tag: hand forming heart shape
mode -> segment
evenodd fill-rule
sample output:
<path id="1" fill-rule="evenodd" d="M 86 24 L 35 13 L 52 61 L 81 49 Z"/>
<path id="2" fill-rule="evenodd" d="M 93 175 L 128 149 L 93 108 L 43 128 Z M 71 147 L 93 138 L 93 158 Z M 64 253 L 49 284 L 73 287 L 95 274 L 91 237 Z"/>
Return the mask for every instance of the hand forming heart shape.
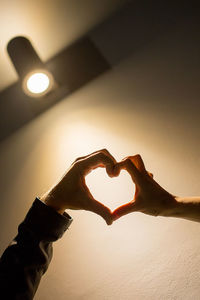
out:
<path id="1" fill-rule="evenodd" d="M 43 201 L 63 215 L 65 209 L 81 209 L 94 212 L 102 216 L 109 225 L 118 218 L 128 213 L 135 211 L 140 211 L 152 215 L 165 214 L 167 209 L 173 209 L 174 205 L 176 205 L 174 196 L 168 193 L 153 180 L 152 174 L 146 171 L 145 167 L 140 155 L 130 156 L 124 159 L 120 162 L 117 162 L 111 154 L 105 149 L 103 149 L 86 156 L 78 158 L 72 165 L 69 170 L 60 181 L 50 192 L 43 196 Z M 90 172 L 99 167 L 106 168 L 107 174 L 111 177 L 117 177 L 122 169 L 127 170 L 136 186 L 135 193 L 133 200 L 119 207 L 112 213 L 110 209 L 94 198 L 86 184 L 85 178 Z"/>

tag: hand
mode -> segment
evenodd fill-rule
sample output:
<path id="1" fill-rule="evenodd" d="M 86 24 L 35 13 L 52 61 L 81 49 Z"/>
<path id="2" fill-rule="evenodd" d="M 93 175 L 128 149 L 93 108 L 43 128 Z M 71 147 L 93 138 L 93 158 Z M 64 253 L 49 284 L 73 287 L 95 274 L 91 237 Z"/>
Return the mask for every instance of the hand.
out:
<path id="1" fill-rule="evenodd" d="M 106 149 L 102 149 L 104 150 L 97 151 L 87 156 L 81 157 L 75 160 L 71 167 L 56 186 L 55 186 L 46 194 L 41 198 L 42 201 L 53 208 L 60 213 L 64 213 L 65 209 L 79 209 L 91 211 L 98 214 L 105 219 L 108 225 L 111 225 L 113 220 L 112 218 L 112 214 L 109 208 L 108 208 L 101 203 L 94 199 L 87 186 L 85 182 L 85 176 L 90 173 L 94 169 L 100 167 L 105 167 L 107 172 L 110 177 L 117 176 L 119 173 L 119 167 L 115 167 L 116 161 L 110 153 Z"/>
<path id="2" fill-rule="evenodd" d="M 174 196 L 169 193 L 165 190 L 153 179 L 153 175 L 146 171 L 143 161 L 140 155 L 136 155 L 128 157 L 121 162 L 115 166 L 119 169 L 125 169 L 129 172 L 136 187 L 134 198 L 132 201 L 116 209 L 113 213 L 113 219 L 115 220 L 126 214 L 136 211 L 155 216 L 170 216 L 177 206 L 177 202 Z"/>

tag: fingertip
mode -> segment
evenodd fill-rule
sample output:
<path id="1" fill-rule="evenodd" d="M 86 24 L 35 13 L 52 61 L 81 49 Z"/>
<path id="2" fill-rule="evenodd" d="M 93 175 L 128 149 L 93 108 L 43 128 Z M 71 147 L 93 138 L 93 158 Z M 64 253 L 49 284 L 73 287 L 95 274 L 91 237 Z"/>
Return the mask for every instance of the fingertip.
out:
<path id="1" fill-rule="evenodd" d="M 135 154 L 137 155 L 131 156 L 129 158 L 141 172 L 145 172 L 145 173 L 147 172 L 145 166 L 144 162 L 140 154 Z"/>
<path id="2" fill-rule="evenodd" d="M 112 177 L 110 178 L 114 177 L 113 168 L 115 167 L 111 166 L 107 166 L 106 169 L 106 171 L 109 177 Z"/>
<path id="3" fill-rule="evenodd" d="M 135 157 L 137 159 L 142 160 L 142 158 L 140 154 L 136 154 L 132 157 Z"/>
<path id="4" fill-rule="evenodd" d="M 106 222 L 108 226 L 111 226 L 113 222 L 113 220 L 108 220 L 110 221 L 107 220 Z"/>
<path id="5" fill-rule="evenodd" d="M 108 225 L 112 225 L 113 221 L 112 217 L 112 213 L 110 209 L 97 201 L 94 203 L 96 203 L 95 208 L 93 211 L 94 212 L 101 216 L 105 221 L 107 224 Z"/>
<path id="6" fill-rule="evenodd" d="M 115 177 L 119 176 L 121 170 L 120 165 L 120 163 L 118 163 L 114 166 L 113 171 L 113 177 Z"/>
<path id="7" fill-rule="evenodd" d="M 104 219 L 106 223 L 108 226 L 112 225 L 113 221 L 112 214 L 110 210 L 108 209 L 109 210 L 106 214 L 102 215 L 101 215 Z"/>
<path id="8" fill-rule="evenodd" d="M 120 163 L 115 163 L 117 164 L 114 164 L 106 166 L 106 169 L 108 176 L 112 178 L 115 177 L 119 176 L 121 170 L 121 166 Z"/>

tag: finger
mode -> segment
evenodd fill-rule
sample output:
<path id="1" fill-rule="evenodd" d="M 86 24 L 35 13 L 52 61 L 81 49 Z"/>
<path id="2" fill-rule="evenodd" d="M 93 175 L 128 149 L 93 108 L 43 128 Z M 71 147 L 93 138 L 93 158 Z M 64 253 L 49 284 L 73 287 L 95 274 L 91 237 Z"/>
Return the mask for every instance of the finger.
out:
<path id="1" fill-rule="evenodd" d="M 87 155 L 80 157 L 79 157 L 76 159 L 75 159 L 74 163 L 78 161 L 82 160 L 90 156 L 92 156 L 92 155 L 97 153 L 101 151 L 104 151 L 104 149 L 100 150 L 98 150 L 91 153 Z"/>
<path id="2" fill-rule="evenodd" d="M 140 155 L 138 154 L 136 155 L 127 157 L 134 163 L 134 164 L 138 169 L 140 172 L 145 173 L 147 172 L 143 161 Z"/>
<path id="3" fill-rule="evenodd" d="M 101 151 L 108 155 L 115 163 L 116 165 L 117 162 L 115 158 L 114 158 L 112 154 L 111 156 L 111 153 L 105 148 L 103 149 L 99 151 Z"/>
<path id="4" fill-rule="evenodd" d="M 113 221 L 112 214 L 111 210 L 105 206 L 101 203 L 94 199 L 91 202 L 90 208 L 89 206 L 88 209 L 89 210 L 99 215 L 106 221 L 107 225 L 111 225 Z"/>
<path id="5" fill-rule="evenodd" d="M 130 156 L 128 157 L 134 164 L 139 170 L 142 173 L 149 176 L 149 179 L 153 180 L 153 175 L 152 173 L 147 171 L 144 164 L 142 157 L 138 154 L 134 156 Z"/>
<path id="6" fill-rule="evenodd" d="M 80 170 L 83 174 L 83 175 L 87 175 L 90 171 L 98 167 L 105 167 L 107 172 L 109 176 L 113 176 L 113 170 L 116 163 L 116 160 L 110 155 L 105 152 L 105 150 L 101 151 L 98 152 L 83 159 L 82 160 L 77 162 L 79 164 Z"/>
<path id="7" fill-rule="evenodd" d="M 84 160 L 90 157 L 95 155 L 96 154 L 100 152 L 103 153 L 112 159 L 115 165 L 117 163 L 115 159 L 110 153 L 107 149 L 104 148 L 104 149 L 96 151 L 88 155 L 77 158 L 74 162 L 75 163 L 79 161 Z M 107 165 L 107 172 L 110 177 L 112 177 L 116 176 L 114 171 L 114 167 L 112 166 Z"/>
<path id="8" fill-rule="evenodd" d="M 105 149 L 100 150 L 104 153 L 113 161 L 114 165 L 109 165 L 108 163 L 107 168 L 107 172 L 110 177 L 112 177 L 116 176 L 114 171 L 115 167 L 115 166 L 117 163 L 116 159 L 114 158 L 108 150 L 104 148 Z"/>
<path id="9" fill-rule="evenodd" d="M 135 211 L 137 211 L 137 204 L 136 206 L 135 202 L 130 202 L 130 203 L 123 205 L 119 207 L 112 212 L 113 219 L 114 221 L 127 214 L 131 213 Z"/>
<path id="10" fill-rule="evenodd" d="M 113 176 L 117 177 L 118 176 L 119 176 L 121 170 L 121 166 L 120 163 L 116 163 L 113 169 Z"/>
<path id="11" fill-rule="evenodd" d="M 131 159 L 127 158 L 126 158 L 119 163 L 119 167 L 120 169 L 124 169 L 127 170 L 131 177 L 133 181 L 136 185 L 141 185 L 142 179 L 141 173 L 140 172 L 136 166 L 134 164 Z"/>
<path id="12" fill-rule="evenodd" d="M 94 199 L 94 198 L 90 191 L 85 182 L 85 180 L 83 177 L 82 181 L 82 185 L 83 183 L 85 194 L 86 192 L 84 199 L 85 197 L 85 201 L 83 202 L 88 203 L 85 205 L 85 209 L 93 212 L 99 215 L 104 218 L 105 222 L 106 220 L 107 225 L 111 225 L 113 221 L 112 217 L 112 213 L 111 210 L 101 203 Z"/>
<path id="13" fill-rule="evenodd" d="M 78 161 L 86 158 L 99 152 L 103 152 L 112 158 L 115 162 L 116 163 L 117 163 L 115 159 L 111 154 L 105 147 L 104 149 L 98 150 L 91 153 L 87 155 L 80 157 L 79 157 L 73 162 L 77 162 Z"/>

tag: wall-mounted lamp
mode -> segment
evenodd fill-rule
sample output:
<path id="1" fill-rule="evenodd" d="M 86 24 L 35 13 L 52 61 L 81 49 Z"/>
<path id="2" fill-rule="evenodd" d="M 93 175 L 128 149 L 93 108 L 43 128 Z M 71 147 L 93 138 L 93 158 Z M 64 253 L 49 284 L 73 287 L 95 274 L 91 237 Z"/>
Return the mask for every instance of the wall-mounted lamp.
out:
<path id="1" fill-rule="evenodd" d="M 55 85 L 55 82 L 53 76 L 50 71 L 48 71 L 44 64 L 41 60 L 33 47 L 31 43 L 27 38 L 19 36 L 12 39 L 8 44 L 7 49 L 8 53 L 17 72 L 22 83 L 22 87 L 24 91 L 28 96 L 35 97 L 41 97 L 47 94 L 52 90 Z"/>

